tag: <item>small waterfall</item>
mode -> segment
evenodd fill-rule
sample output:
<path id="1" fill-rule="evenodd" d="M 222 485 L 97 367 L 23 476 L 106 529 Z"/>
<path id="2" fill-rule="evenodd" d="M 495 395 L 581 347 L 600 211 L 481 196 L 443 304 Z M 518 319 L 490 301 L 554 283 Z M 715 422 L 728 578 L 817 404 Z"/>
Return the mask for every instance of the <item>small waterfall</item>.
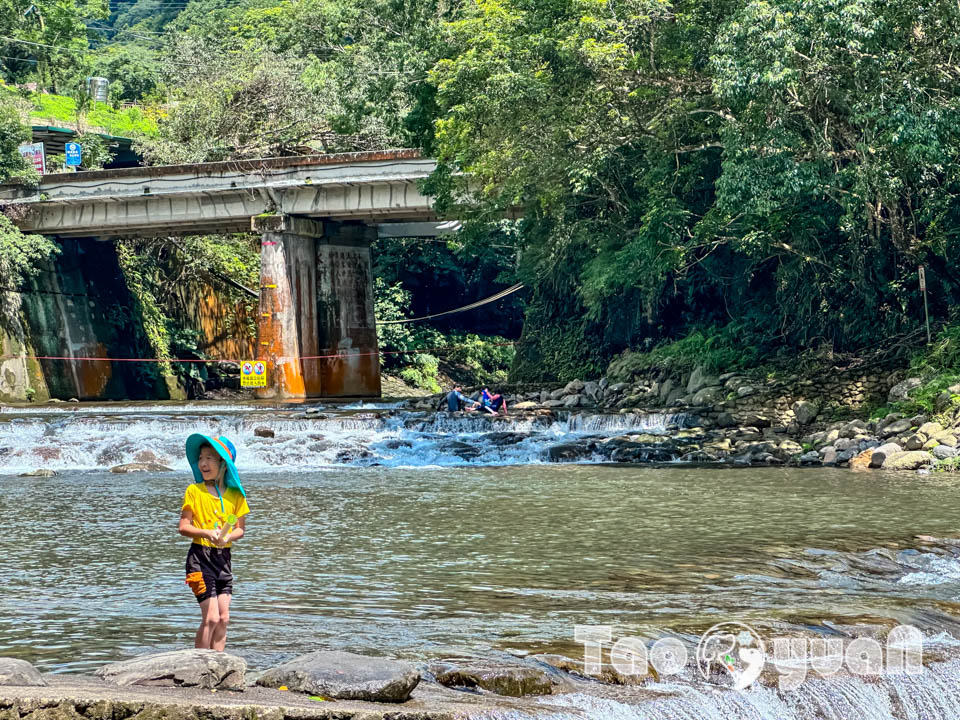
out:
<path id="1" fill-rule="evenodd" d="M 756 685 L 740 692 L 703 684 L 658 684 L 644 690 L 617 688 L 555 696 L 542 699 L 537 710 L 494 711 L 483 716 L 489 720 L 708 720 L 955 720 L 960 717 L 960 659 L 930 664 L 921 675 L 891 675 L 874 678 L 843 676 L 810 679 L 793 691 L 782 692 L 775 688 Z"/>
<path id="2" fill-rule="evenodd" d="M 156 462 L 178 470 L 188 469 L 182 450 L 186 437 L 193 432 L 229 436 L 238 447 L 240 464 L 248 471 L 304 471 L 327 467 L 380 465 L 398 467 L 477 465 L 508 465 L 557 461 L 598 462 L 623 459 L 637 462 L 672 460 L 670 449 L 646 448 L 622 459 L 606 441 L 621 434 L 640 433 L 669 439 L 668 435 L 688 421 L 684 414 L 520 416 L 510 417 L 403 411 L 385 403 L 360 403 L 334 410 L 321 407 L 299 408 L 192 403 L 174 407 L 161 404 L 0 409 L 0 474 L 22 473 L 41 467 L 56 470 L 101 470 L 125 463 Z M 552 452 L 562 446 L 566 453 Z"/>

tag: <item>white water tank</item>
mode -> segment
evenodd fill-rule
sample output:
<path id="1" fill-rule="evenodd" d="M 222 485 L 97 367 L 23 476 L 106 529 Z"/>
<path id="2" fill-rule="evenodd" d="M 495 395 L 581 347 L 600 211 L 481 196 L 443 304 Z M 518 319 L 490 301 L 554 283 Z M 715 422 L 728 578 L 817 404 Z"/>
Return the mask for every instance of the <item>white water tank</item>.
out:
<path id="1" fill-rule="evenodd" d="M 92 98 L 95 102 L 108 102 L 108 93 L 109 81 L 106 77 L 91 76 L 86 78 L 86 91 L 88 96 Z"/>

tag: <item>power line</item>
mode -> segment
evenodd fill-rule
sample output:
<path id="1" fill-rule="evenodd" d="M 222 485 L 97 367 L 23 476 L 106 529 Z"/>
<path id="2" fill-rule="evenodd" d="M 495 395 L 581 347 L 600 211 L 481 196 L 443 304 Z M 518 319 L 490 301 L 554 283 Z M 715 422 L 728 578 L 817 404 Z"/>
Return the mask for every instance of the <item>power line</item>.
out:
<path id="1" fill-rule="evenodd" d="M 474 309 L 498 300 L 511 294 L 523 288 L 524 283 L 518 283 L 489 297 L 461 307 L 442 312 L 414 318 L 384 321 L 377 321 L 377 325 L 386 325 L 411 323 Z"/>
<path id="2" fill-rule="evenodd" d="M 32 63 L 37 64 L 39 61 L 35 59 L 14 57 L 10 56 L 6 56 L 0 55 L 0 59 L 15 60 L 15 61 Z"/>

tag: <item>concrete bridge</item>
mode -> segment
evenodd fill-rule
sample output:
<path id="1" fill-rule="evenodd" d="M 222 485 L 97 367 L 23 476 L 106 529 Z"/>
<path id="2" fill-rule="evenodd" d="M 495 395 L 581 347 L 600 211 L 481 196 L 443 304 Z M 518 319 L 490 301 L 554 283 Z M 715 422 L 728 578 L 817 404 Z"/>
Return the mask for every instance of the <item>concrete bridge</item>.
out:
<path id="1" fill-rule="evenodd" d="M 17 223 L 23 231 L 63 238 L 157 237 L 211 233 L 257 232 L 262 236 L 257 358 L 268 363 L 268 387 L 258 393 L 265 398 L 380 396 L 380 374 L 374 311 L 370 243 L 380 228 L 381 234 L 429 234 L 437 221 L 430 202 L 417 185 L 435 169 L 435 162 L 409 150 L 384 151 L 107 170 L 46 175 L 38 187 L 0 186 L 0 203 L 20 206 Z"/>

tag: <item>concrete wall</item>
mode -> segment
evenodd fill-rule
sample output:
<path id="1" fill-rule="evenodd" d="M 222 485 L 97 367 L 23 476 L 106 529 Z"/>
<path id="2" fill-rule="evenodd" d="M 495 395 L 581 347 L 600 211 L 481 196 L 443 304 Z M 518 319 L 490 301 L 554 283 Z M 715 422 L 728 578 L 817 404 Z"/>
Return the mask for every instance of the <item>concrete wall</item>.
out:
<path id="1" fill-rule="evenodd" d="M 0 320 L 0 355 L 6 359 L 0 359 L 0 402 L 44 401 L 50 398 L 87 400 L 110 399 L 167 399 L 179 395 L 178 383 L 160 377 L 154 364 L 126 362 L 82 358 L 150 358 L 154 357 L 118 262 L 114 244 L 90 238 L 59 240 L 60 253 L 18 292 L 5 292 Z M 167 301 L 169 312 L 182 326 L 198 330 L 200 349 L 215 358 L 238 359 L 254 357 L 256 347 L 249 330 L 246 309 L 215 287 L 184 284 Z M 63 359 L 29 360 L 29 356 L 46 356 Z"/>

